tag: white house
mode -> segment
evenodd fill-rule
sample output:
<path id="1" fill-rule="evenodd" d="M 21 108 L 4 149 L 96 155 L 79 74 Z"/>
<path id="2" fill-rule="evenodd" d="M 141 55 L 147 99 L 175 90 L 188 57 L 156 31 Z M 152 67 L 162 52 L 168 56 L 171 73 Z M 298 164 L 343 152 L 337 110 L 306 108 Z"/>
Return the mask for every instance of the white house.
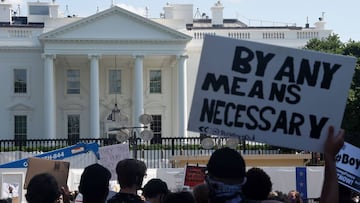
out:
<path id="1" fill-rule="evenodd" d="M 17 16 L 13 14 L 11 4 L 4 0 L 0 4 L 0 121 L 1 125 L 0 132 L 1 139 L 70 138 L 97 138 L 109 136 L 109 128 L 120 127 L 133 127 L 142 126 L 138 119 L 141 114 L 151 115 L 153 120 L 150 125 L 156 137 L 175 137 L 198 136 L 198 133 L 187 132 L 187 120 L 191 103 L 204 35 L 207 34 L 300 48 L 311 38 L 324 38 L 331 34 L 331 30 L 325 29 L 325 22 L 321 18 L 312 28 L 308 25 L 301 27 L 293 25 L 277 26 L 249 26 L 239 20 L 223 18 L 223 6 L 219 0 L 211 9 L 212 13 L 210 17 L 196 15 L 191 4 L 167 4 L 164 8 L 164 15 L 158 19 L 149 19 L 116 6 L 85 18 L 61 16 L 58 11 L 59 6 L 54 2 L 28 2 L 28 16 Z"/>

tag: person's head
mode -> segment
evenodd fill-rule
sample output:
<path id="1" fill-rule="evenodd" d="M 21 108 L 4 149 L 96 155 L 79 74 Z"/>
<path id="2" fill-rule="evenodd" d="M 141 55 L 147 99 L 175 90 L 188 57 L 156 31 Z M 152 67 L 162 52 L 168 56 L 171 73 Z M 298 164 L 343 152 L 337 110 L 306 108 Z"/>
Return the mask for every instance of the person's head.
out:
<path id="1" fill-rule="evenodd" d="M 141 161 L 133 159 L 125 159 L 120 161 L 119 161 L 116 167 L 116 171 L 118 179 L 119 184 L 121 188 L 131 188 L 136 187 L 136 189 L 140 189 L 142 185 L 143 179 L 146 174 L 146 170 L 147 170 L 145 163 Z"/>
<path id="2" fill-rule="evenodd" d="M 101 165 L 96 163 L 88 166 L 85 168 L 81 176 L 79 187 L 79 192 L 82 194 L 83 198 L 83 202 L 105 202 L 107 196 L 109 191 L 109 182 L 111 178 L 111 174 L 109 170 Z"/>
<path id="3" fill-rule="evenodd" d="M 304 202 L 302 200 L 299 192 L 295 190 L 292 190 L 288 192 L 288 198 L 290 203 L 300 203 Z"/>
<path id="4" fill-rule="evenodd" d="M 27 191 L 25 197 L 28 203 L 55 203 L 60 196 L 60 194 L 61 196 L 60 189 L 56 180 L 51 174 L 45 173 L 40 173 L 42 174 L 38 174 L 31 178 L 29 182 L 27 187 Z"/>
<path id="5" fill-rule="evenodd" d="M 288 193 L 288 198 L 291 199 L 295 199 L 296 197 L 296 195 L 297 191 L 295 190 L 290 190 Z"/>
<path id="6" fill-rule="evenodd" d="M 210 202 L 225 202 L 229 200 L 241 201 L 242 197 L 242 185 L 246 182 L 245 171 L 245 162 L 242 156 L 236 151 L 227 147 L 216 150 L 211 156 L 209 160 L 207 165 L 207 169 L 206 182 L 209 189 L 209 198 Z"/>
<path id="7" fill-rule="evenodd" d="M 180 191 L 182 192 L 169 193 L 165 198 L 164 203 L 195 203 L 195 200 L 193 196 L 190 192 L 186 191 Z"/>
<path id="8" fill-rule="evenodd" d="M 240 183 L 244 182 L 245 178 L 245 162 L 242 156 L 236 151 L 230 148 L 226 147 L 217 150 L 212 154 L 208 162 L 207 167 L 207 175 L 212 177 L 225 183 L 229 182 L 230 184 L 235 183 Z"/>
<path id="9" fill-rule="evenodd" d="M 144 185 L 143 189 L 143 193 L 142 193 L 146 200 L 151 203 L 160 203 L 169 192 L 170 194 L 170 192 L 166 183 L 160 179 L 156 178 L 150 180 Z"/>
<path id="10" fill-rule="evenodd" d="M 267 199 L 272 189 L 272 183 L 270 178 L 266 172 L 259 168 L 251 168 L 246 172 L 246 176 L 247 180 L 243 187 L 243 193 L 247 199 L 256 200 L 263 200 Z"/>
<path id="11" fill-rule="evenodd" d="M 193 189 L 193 194 L 196 201 L 196 203 L 208 203 L 209 190 L 206 184 L 198 184 L 200 185 L 196 185 Z"/>

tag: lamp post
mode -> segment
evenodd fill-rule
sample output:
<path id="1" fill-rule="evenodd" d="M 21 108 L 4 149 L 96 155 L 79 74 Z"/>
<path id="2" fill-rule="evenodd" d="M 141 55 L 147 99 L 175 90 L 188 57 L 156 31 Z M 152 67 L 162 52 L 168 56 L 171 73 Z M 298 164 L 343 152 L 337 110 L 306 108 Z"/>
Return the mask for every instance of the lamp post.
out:
<path id="1" fill-rule="evenodd" d="M 125 127 L 113 128 L 113 130 L 118 131 L 117 135 L 116 136 L 117 141 L 121 142 L 122 143 L 126 141 L 127 140 L 129 140 L 129 144 L 133 147 L 133 150 L 134 158 L 137 159 L 137 129 L 146 129 L 149 127 L 147 126 L 123 126 Z M 151 130 L 145 130 L 141 132 L 142 137 L 141 135 L 140 137 L 144 140 L 147 141 L 151 139 L 152 139 L 153 135 Z"/>
<path id="2" fill-rule="evenodd" d="M 127 125 L 122 123 L 120 127 L 111 128 L 111 131 L 116 135 L 115 137 L 118 142 L 122 143 L 128 140 L 129 140 L 129 144 L 134 148 L 134 157 L 136 160 L 137 156 L 137 137 L 138 131 L 139 129 L 143 129 L 140 133 L 140 138 L 145 141 L 149 141 L 150 140 L 154 137 L 154 133 L 152 131 L 149 126 L 153 120 L 151 115 L 147 114 L 143 114 L 139 116 L 139 120 L 142 125 L 140 126 L 125 126 Z M 111 121 L 116 122 L 118 119 L 117 114 L 120 114 L 120 109 L 118 109 L 117 104 L 118 103 L 115 103 L 115 107 L 112 111 L 108 119 L 109 120 L 113 120 Z"/>
<path id="3" fill-rule="evenodd" d="M 127 141 L 125 140 L 129 140 L 130 145 L 134 148 L 133 149 L 134 158 L 137 159 L 137 130 L 140 129 L 145 129 L 141 131 L 140 136 L 139 136 L 142 140 L 147 141 L 151 140 L 153 137 L 153 133 L 151 129 L 147 129 L 150 127 L 146 125 L 148 125 L 152 122 L 152 118 L 151 115 L 146 114 L 142 114 L 139 118 L 140 123 L 144 125 L 145 126 L 124 126 L 116 128 L 111 129 L 117 132 L 116 137 L 117 141 L 122 142 L 120 143 Z"/>

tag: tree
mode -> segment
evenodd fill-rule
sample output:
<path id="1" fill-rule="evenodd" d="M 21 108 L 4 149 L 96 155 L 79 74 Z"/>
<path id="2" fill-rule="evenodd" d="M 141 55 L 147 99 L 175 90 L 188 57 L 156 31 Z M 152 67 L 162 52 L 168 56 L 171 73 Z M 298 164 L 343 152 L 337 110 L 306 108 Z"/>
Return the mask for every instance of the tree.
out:
<path id="1" fill-rule="evenodd" d="M 346 132 L 346 141 L 356 146 L 360 147 L 360 42 L 357 42 L 350 40 L 346 43 L 341 42 L 339 37 L 337 34 L 333 34 L 325 39 L 312 39 L 306 44 L 304 48 L 323 52 L 327 53 L 338 54 L 357 57 L 357 61 L 354 74 L 349 92 L 346 106 L 344 116 L 342 123 L 342 128 L 344 128 Z"/>
<path id="2" fill-rule="evenodd" d="M 341 42 L 339 36 L 335 34 L 333 34 L 322 40 L 316 38 L 309 40 L 307 44 L 305 45 L 305 49 L 309 49 L 323 52 L 327 53 L 338 54 L 343 54 L 343 51 L 345 44 Z"/>

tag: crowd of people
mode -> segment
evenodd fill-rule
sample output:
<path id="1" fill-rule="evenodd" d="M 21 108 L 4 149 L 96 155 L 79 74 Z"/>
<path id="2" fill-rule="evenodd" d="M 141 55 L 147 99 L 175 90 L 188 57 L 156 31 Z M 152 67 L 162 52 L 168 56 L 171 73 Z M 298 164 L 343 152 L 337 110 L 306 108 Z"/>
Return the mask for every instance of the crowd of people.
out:
<path id="1" fill-rule="evenodd" d="M 298 191 L 289 191 L 286 195 L 280 192 L 272 192 L 272 183 L 270 177 L 261 168 L 252 168 L 246 171 L 245 162 L 241 154 L 234 150 L 229 148 L 222 148 L 215 151 L 211 156 L 207 164 L 206 170 L 206 174 L 204 183 L 196 186 L 190 191 L 181 191 L 173 192 L 168 189 L 167 183 L 160 179 L 156 178 L 149 181 L 142 187 L 147 168 L 143 161 L 132 159 L 126 159 L 118 162 L 116 167 L 117 179 L 120 186 L 120 191 L 114 194 L 109 191 L 109 183 L 111 176 L 110 171 L 106 168 L 99 164 L 93 164 L 86 167 L 81 176 L 77 194 L 73 197 L 66 186 L 59 186 L 54 177 L 45 173 L 36 175 L 30 180 L 25 197 L 28 203 L 50 203 L 59 202 L 68 203 L 72 202 L 79 203 L 173 203 L 277 203 L 281 202 L 290 203 L 304 203 Z M 334 135 L 334 130 L 331 126 L 328 131 L 328 137 L 324 147 L 325 167 L 324 181 L 319 202 L 326 203 L 351 202 L 350 196 L 343 197 L 341 190 L 345 188 L 338 186 L 335 162 L 335 156 L 344 144 L 344 132 L 340 131 L 337 135 Z"/>

